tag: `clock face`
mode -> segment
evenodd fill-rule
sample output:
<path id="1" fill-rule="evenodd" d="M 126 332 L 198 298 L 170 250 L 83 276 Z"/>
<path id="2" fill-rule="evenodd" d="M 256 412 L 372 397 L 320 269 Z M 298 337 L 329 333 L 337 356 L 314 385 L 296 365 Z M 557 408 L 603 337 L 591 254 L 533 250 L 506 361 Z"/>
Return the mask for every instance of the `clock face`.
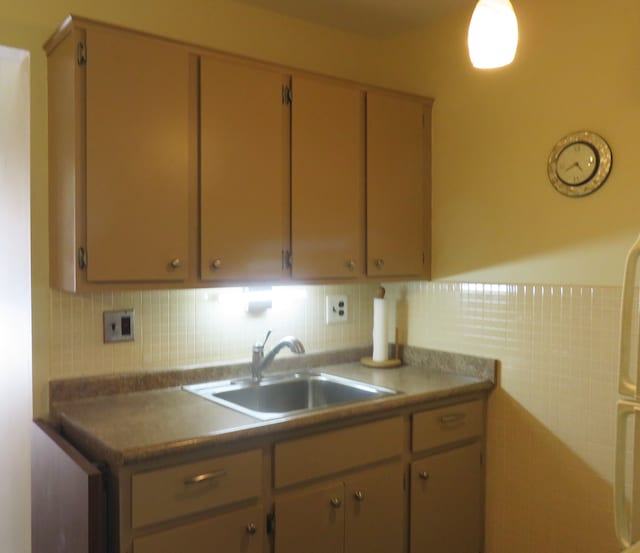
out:
<path id="1" fill-rule="evenodd" d="M 612 167 L 612 155 L 610 147 L 602 137 L 590 131 L 580 131 L 566 136 L 557 142 L 550 154 L 547 165 L 547 169 L 549 180 L 558 192 L 569 197 L 580 197 L 590 194 L 599 188 L 607 179 Z"/>
<path id="2" fill-rule="evenodd" d="M 576 142 L 565 147 L 558 156 L 556 170 L 558 177 L 566 184 L 572 186 L 577 186 L 582 184 L 590 179 L 596 171 L 598 164 L 598 153 L 590 144 L 583 142 Z"/>

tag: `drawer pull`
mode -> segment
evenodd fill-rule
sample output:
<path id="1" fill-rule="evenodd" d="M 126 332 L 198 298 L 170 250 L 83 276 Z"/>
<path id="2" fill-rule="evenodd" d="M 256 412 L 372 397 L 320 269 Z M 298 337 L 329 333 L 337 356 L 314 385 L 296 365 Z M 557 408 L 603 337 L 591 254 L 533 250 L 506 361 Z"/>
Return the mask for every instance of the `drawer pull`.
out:
<path id="1" fill-rule="evenodd" d="M 423 480 L 428 480 L 430 476 L 428 472 L 424 471 L 420 471 L 422 472 L 419 472 L 419 477 Z"/>
<path id="2" fill-rule="evenodd" d="M 463 420 L 466 416 L 466 413 L 454 413 L 452 414 L 442 415 L 439 419 L 440 423 L 444 425 L 459 422 Z"/>
<path id="3" fill-rule="evenodd" d="M 335 508 L 339 508 L 340 507 L 342 503 L 340 498 L 336 497 L 332 497 L 330 500 L 331 505 Z"/>
<path id="4" fill-rule="evenodd" d="M 252 522 L 251 522 L 247 525 L 246 529 L 247 533 L 251 535 L 255 534 L 257 530 L 256 525 Z"/>
<path id="5" fill-rule="evenodd" d="M 365 499 L 365 495 L 361 490 L 357 490 L 354 494 L 355 499 L 359 501 L 363 501 Z"/>
<path id="6" fill-rule="evenodd" d="M 199 484 L 200 483 L 209 481 L 220 478 L 226 475 L 226 470 L 222 469 L 213 472 L 200 474 L 183 480 L 185 485 Z"/>

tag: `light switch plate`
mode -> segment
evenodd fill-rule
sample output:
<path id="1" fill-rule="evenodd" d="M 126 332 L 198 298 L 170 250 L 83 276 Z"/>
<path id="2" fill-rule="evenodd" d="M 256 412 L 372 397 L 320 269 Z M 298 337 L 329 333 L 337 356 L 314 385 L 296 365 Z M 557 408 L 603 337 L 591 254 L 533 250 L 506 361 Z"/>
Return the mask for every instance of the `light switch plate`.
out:
<path id="1" fill-rule="evenodd" d="M 103 334 L 105 343 L 131 341 L 135 340 L 135 317 L 133 309 L 126 309 L 117 311 L 107 311 L 103 312 Z"/>

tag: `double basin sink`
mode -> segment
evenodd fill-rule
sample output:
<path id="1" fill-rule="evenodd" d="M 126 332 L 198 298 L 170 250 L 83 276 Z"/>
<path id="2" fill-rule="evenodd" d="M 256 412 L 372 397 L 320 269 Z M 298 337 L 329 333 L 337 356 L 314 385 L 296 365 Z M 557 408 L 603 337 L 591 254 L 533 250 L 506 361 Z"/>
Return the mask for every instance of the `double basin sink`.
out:
<path id="1" fill-rule="evenodd" d="M 206 399 L 261 420 L 277 419 L 304 412 L 339 405 L 380 398 L 399 393 L 394 390 L 320 372 L 309 371 L 264 378 L 258 383 L 249 378 L 184 386 L 185 390 L 196 394 Z"/>

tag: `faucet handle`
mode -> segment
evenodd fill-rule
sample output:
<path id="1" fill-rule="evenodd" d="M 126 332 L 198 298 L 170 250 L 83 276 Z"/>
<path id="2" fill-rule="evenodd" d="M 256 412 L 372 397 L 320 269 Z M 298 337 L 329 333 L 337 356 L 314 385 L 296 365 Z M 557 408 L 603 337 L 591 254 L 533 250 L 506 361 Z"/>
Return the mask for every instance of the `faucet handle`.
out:
<path id="1" fill-rule="evenodd" d="M 263 350 L 265 345 L 269 338 L 272 332 L 272 329 L 269 329 L 262 344 L 261 344 L 258 342 L 257 341 L 254 347 L 254 348 L 258 348 Z"/>

